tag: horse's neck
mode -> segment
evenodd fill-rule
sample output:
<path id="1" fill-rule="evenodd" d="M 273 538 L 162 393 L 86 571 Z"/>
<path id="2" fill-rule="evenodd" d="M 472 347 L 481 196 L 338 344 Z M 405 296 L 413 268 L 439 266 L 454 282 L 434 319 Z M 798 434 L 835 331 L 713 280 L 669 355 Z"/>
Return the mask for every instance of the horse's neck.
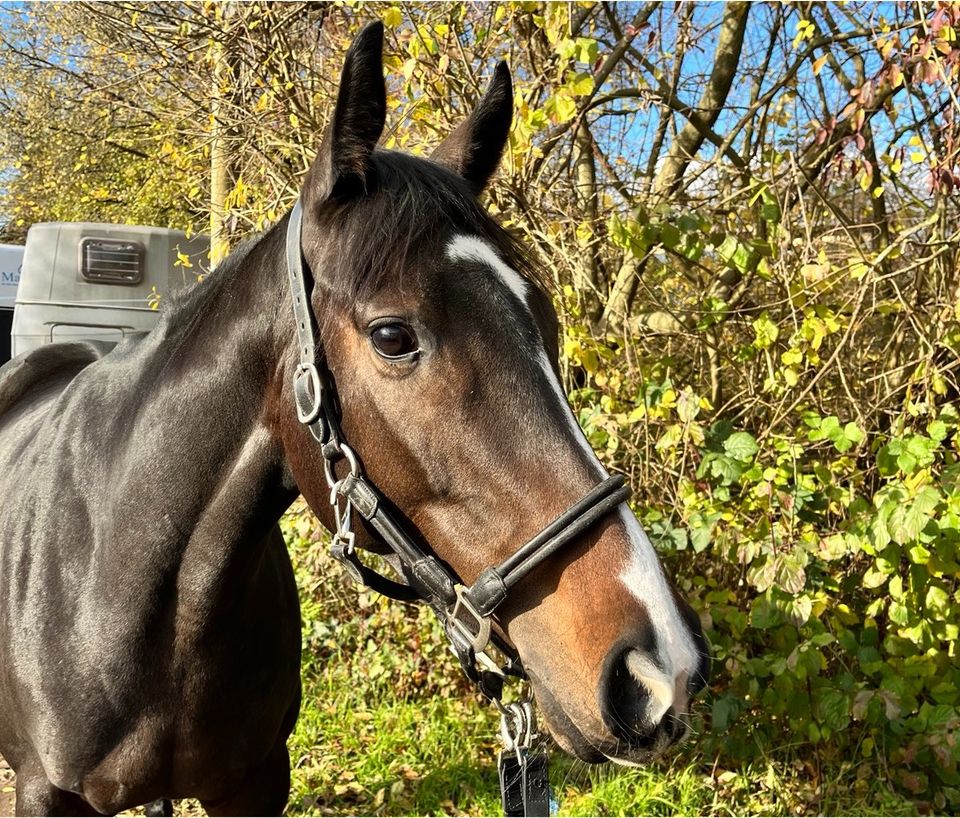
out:
<path id="1" fill-rule="evenodd" d="M 229 580 L 257 565 L 259 547 L 297 492 L 283 460 L 281 444 L 268 429 L 267 415 L 276 396 L 284 344 L 280 334 L 288 327 L 293 337 L 282 257 L 275 232 L 249 251 L 241 261 L 213 275 L 222 277 L 202 284 L 212 290 L 198 293 L 162 321 L 153 335 L 145 340 L 140 375 L 123 465 L 122 497 L 115 505 L 114 523 L 128 528 L 112 540 L 132 569 L 137 565 L 159 582 L 176 575 L 178 603 L 207 610 L 238 584 Z"/>

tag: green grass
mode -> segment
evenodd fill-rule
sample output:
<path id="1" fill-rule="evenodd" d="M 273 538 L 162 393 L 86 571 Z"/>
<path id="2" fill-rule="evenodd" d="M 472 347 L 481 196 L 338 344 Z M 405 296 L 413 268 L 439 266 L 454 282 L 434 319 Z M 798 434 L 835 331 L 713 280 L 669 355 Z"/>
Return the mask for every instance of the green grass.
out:
<path id="1" fill-rule="evenodd" d="M 500 815 L 496 770 L 498 720 L 493 708 L 467 686 L 429 611 L 398 606 L 344 582 L 338 567 L 326 555 L 325 542 L 309 517 L 291 516 L 284 525 L 300 584 L 304 618 L 303 703 L 297 728 L 289 743 L 293 768 L 289 814 L 452 815 Z M 893 793 L 882 770 L 866 763 L 822 771 L 817 784 L 815 762 L 780 747 L 766 765 L 729 769 L 704 756 L 694 742 L 673 758 L 644 769 L 586 765 L 568 758 L 555 747 L 551 753 L 551 781 L 563 815 L 915 815 L 918 807 Z"/>

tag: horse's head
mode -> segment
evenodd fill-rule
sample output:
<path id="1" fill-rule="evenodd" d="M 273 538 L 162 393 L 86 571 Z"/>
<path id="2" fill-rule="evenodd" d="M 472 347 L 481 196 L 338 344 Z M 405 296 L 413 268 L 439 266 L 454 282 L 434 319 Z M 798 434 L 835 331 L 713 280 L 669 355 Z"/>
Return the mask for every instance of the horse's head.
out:
<path id="1" fill-rule="evenodd" d="M 573 417 L 558 380 L 557 319 L 554 308 L 516 244 L 477 203 L 476 197 L 496 168 L 507 139 L 513 101 L 510 74 L 502 63 L 477 109 L 428 160 L 374 149 L 384 126 L 386 103 L 381 59 L 382 27 L 368 26 L 348 51 L 333 119 L 303 189 L 303 253 L 316 281 L 312 304 L 319 319 L 323 352 L 340 400 L 344 436 L 362 460 L 366 472 L 429 547 L 469 583 L 486 567 L 499 562 L 607 476 Z M 542 564 L 513 591 L 498 614 L 529 675 L 551 732 L 564 748 L 587 760 L 643 761 L 684 735 L 688 700 L 704 685 L 708 666 L 705 641 L 696 614 L 676 594 L 634 515 L 624 504 Z M 322 514 L 328 497 L 317 450 L 302 434 L 286 446 L 294 473 L 310 504 Z"/>

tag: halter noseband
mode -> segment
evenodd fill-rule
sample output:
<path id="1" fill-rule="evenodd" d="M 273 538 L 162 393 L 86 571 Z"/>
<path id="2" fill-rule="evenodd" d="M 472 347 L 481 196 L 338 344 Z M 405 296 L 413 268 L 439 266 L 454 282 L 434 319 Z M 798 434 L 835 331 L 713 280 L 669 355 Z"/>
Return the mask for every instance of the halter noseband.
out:
<path id="1" fill-rule="evenodd" d="M 604 517 L 631 495 L 622 476 L 612 476 L 603 480 L 501 564 L 484 569 L 472 586 L 466 587 L 449 567 L 419 546 L 391 513 L 382 493 L 364 475 L 356 455 L 344 441 L 339 426 L 335 391 L 325 364 L 318 356 L 315 321 L 310 305 L 301 244 L 302 211 L 299 199 L 290 214 L 286 235 L 286 257 L 299 345 L 299 363 L 292 383 L 298 418 L 320 445 L 336 523 L 331 550 L 354 579 L 380 593 L 401 601 L 425 601 L 436 612 L 463 670 L 485 695 L 499 702 L 505 675 L 523 676 L 517 652 L 501 633 L 493 615 L 514 587 L 534 569 Z M 356 552 L 351 524 L 352 511 L 356 511 L 379 535 L 399 561 L 412 584 L 396 582 L 363 565 Z M 491 643 L 508 659 L 502 668 L 486 652 Z M 350 468 L 346 477 L 337 479 L 334 464 L 345 460 Z"/>

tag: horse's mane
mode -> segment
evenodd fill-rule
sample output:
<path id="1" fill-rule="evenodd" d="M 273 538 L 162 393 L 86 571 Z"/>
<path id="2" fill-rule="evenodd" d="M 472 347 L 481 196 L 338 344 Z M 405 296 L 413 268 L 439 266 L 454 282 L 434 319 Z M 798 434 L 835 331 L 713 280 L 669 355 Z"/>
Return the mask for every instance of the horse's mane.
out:
<path id="1" fill-rule="evenodd" d="M 237 247 L 212 271 L 197 282 L 170 295 L 163 307 L 159 324 L 165 333 L 192 326 L 196 317 L 203 313 L 207 304 L 219 296 L 222 291 L 232 283 L 235 277 L 234 272 L 250 254 L 252 250 L 269 236 L 272 230 L 264 234 L 257 234 L 245 240 Z"/>

